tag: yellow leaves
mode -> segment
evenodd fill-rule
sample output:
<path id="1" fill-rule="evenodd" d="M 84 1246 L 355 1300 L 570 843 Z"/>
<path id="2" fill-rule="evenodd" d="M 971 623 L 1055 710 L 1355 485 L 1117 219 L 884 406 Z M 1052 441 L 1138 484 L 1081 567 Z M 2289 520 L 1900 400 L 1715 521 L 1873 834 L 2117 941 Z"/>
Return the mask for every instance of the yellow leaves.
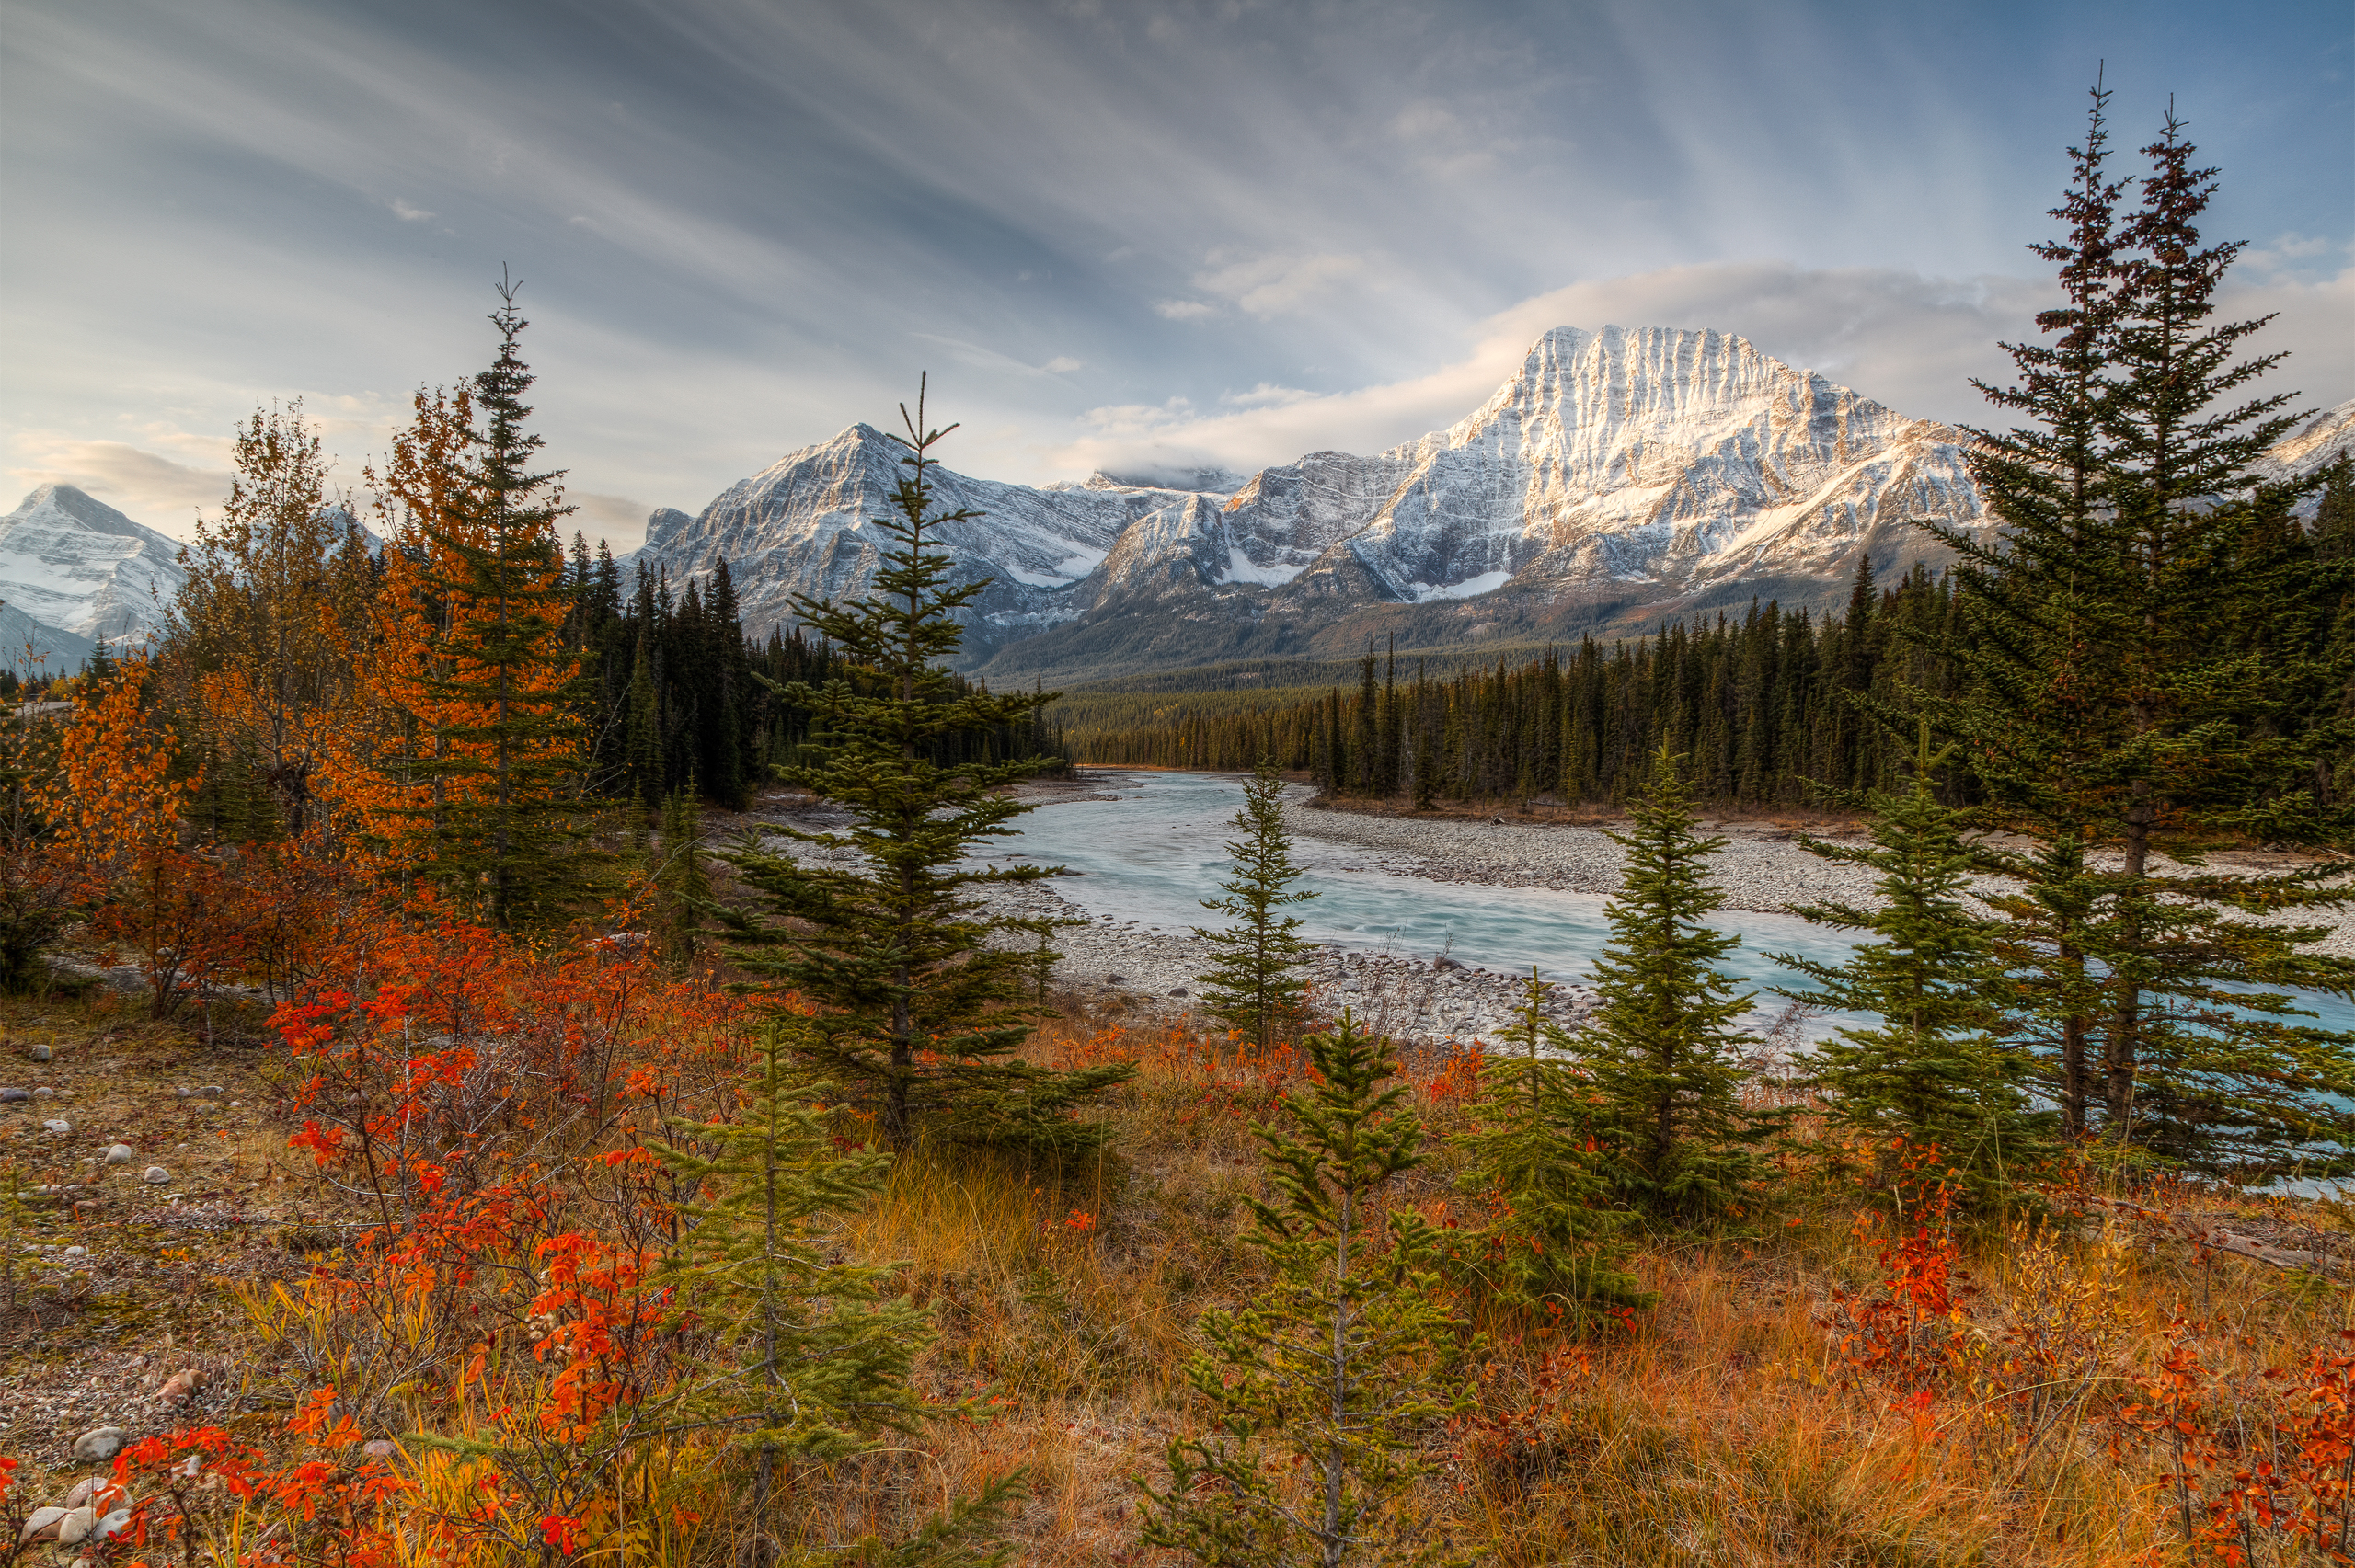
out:
<path id="1" fill-rule="evenodd" d="M 114 683 L 87 691 L 61 737 L 58 770 L 36 790 L 36 802 L 55 827 L 61 845 L 76 862 L 94 867 L 177 842 L 182 802 L 200 786 L 198 779 L 172 780 L 176 753 L 169 736 L 143 711 L 141 698 L 149 672 L 144 659 L 127 662 Z"/>

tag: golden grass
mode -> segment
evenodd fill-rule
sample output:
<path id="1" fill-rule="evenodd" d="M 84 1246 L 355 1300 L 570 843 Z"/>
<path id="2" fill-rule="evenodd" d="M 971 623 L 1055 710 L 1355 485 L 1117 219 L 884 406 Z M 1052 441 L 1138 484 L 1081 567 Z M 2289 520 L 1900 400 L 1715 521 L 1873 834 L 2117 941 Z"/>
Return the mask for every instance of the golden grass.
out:
<path id="1" fill-rule="evenodd" d="M 1841 1342 L 1856 1322 L 1834 1294 L 1872 1293 L 1884 1272 L 1861 1195 L 1829 1169 L 1793 1160 L 1756 1240 L 1655 1245 L 1632 1265 L 1659 1301 L 1631 1323 L 1571 1341 L 1493 1320 L 1477 1418 L 1427 1435 L 1426 1512 L 1443 1518 L 1466 1558 L 1503 1565 L 2065 1565 L 2080 1568 L 2221 1561 L 2187 1546 L 2167 1450 L 2122 1427 L 2118 1412 L 2144 1395 L 2179 1317 L 2201 1322 L 2203 1422 L 2251 1453 L 2269 1440 L 2309 1359 L 2355 1323 L 2355 1301 L 2342 1286 L 2178 1245 L 2059 1192 L 2049 1213 L 1964 1242 L 1952 1318 L 1932 1326 L 1940 1358 L 1936 1393 L 1918 1409 L 1858 1368 Z M 855 1461 L 791 1478 L 767 1527 L 791 1553 L 833 1561 L 1017 1470 L 1023 1480 L 1008 1538 L 1024 1564 L 1138 1563 L 1135 1476 L 1158 1474 L 1163 1444 L 1189 1421 L 1183 1374 L 1201 1310 L 1243 1300 L 1260 1278 L 1246 1199 L 1265 1194 L 1249 1124 L 1276 1106 L 1296 1064 L 1179 1031 L 1152 1031 L 1075 1012 L 1045 1026 L 1032 1048 L 1042 1060 L 1135 1059 L 1141 1072 L 1108 1109 L 1107 1154 L 1052 1172 L 954 1147 L 906 1155 L 875 1201 L 839 1227 L 845 1256 L 903 1265 L 904 1288 L 937 1325 L 917 1377 L 943 1416 Z M 412 1425 L 468 1441 L 514 1442 L 493 1404 L 415 1370 L 439 1353 L 428 1316 L 339 1312 L 289 1258 L 284 1276 L 241 1283 L 228 1351 L 254 1367 L 257 1389 L 334 1381 L 372 1434 Z M 752 1539 L 741 1480 L 707 1433 L 649 1436 L 616 1462 L 610 1506 L 592 1520 L 600 1562 L 693 1565 L 729 1562 Z M 408 1444 L 399 1459 L 425 1512 L 458 1510 L 477 1462 Z M 2333 1209 L 2276 1199 L 2235 1199 L 2234 1224 L 2347 1228 Z M 1450 1150 L 1435 1141 L 1430 1164 L 1402 1184 L 1396 1201 L 1456 1213 Z M 188 1061 L 189 1043 L 156 1038 L 132 1051 L 154 1075 L 124 1074 L 125 1108 Z M 1465 1118 L 1462 1072 L 1416 1080 L 1428 1125 L 1445 1133 Z M 477 1541 L 472 1562 L 537 1562 L 529 1520 L 513 1520 L 509 1549 Z M 2217 1194 L 2166 1186 L 2134 1195 L 2153 1207 L 2218 1208 Z M 2265 1565 L 2328 1560 L 2278 1535 L 2257 1540 Z M 226 1142 L 251 1162 L 272 1136 L 249 1116 Z M 398 1561 L 434 1562 L 418 1528 Z M 154 1276 L 159 1288 L 187 1288 L 182 1272 Z"/>

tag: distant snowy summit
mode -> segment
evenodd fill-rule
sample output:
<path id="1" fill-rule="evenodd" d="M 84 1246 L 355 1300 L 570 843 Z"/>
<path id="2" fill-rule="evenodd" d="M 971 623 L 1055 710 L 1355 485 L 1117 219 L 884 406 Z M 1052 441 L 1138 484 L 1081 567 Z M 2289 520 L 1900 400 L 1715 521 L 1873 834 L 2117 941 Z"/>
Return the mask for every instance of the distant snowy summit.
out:
<path id="1" fill-rule="evenodd" d="M 940 470 L 940 505 L 986 514 L 945 533 L 961 578 L 994 579 L 968 617 L 967 660 L 994 673 L 1074 675 L 1246 657 L 1350 652 L 1378 627 L 1419 647 L 1566 632 L 1766 595 L 1806 603 L 1835 597 L 1862 549 L 1885 571 L 1933 552 L 1914 518 L 1972 529 L 1988 521 L 1966 472 L 1960 431 L 1904 416 L 1719 332 L 1616 327 L 1552 329 L 1534 342 L 1516 375 L 1457 425 L 1370 457 L 1327 451 L 1245 477 L 1213 473 L 1034 487 L 990 483 Z M 856 425 L 728 490 L 694 520 L 659 513 L 639 559 L 683 579 L 729 561 L 750 626 L 760 632 L 787 618 L 794 593 L 835 600 L 864 591 L 887 544 L 870 520 L 883 512 L 899 475 L 899 448 Z"/>
<path id="2" fill-rule="evenodd" d="M 40 485 L 0 520 L 0 664 L 22 667 L 29 643 L 52 673 L 68 672 L 90 656 L 97 642 L 137 643 L 162 630 L 169 605 L 185 579 L 177 543 L 69 485 Z"/>

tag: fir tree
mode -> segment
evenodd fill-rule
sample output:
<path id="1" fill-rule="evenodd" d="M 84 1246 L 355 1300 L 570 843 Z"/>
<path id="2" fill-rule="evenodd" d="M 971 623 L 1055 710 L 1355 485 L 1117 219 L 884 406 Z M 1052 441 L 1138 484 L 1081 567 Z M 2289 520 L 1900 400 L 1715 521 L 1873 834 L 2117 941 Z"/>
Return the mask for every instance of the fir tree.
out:
<path id="1" fill-rule="evenodd" d="M 1212 967 L 1205 976 L 1205 1010 L 1265 1048 L 1299 1015 L 1307 983 L 1296 972 L 1311 945 L 1296 934 L 1304 921 L 1279 911 L 1317 897 L 1311 891 L 1286 891 L 1303 874 L 1291 858 L 1291 841 L 1282 816 L 1283 781 L 1272 763 L 1263 760 L 1245 788 L 1245 801 L 1233 821 L 1240 836 L 1223 845 L 1235 864 L 1234 879 L 1223 883 L 1225 898 L 1201 900 L 1203 908 L 1228 916 L 1233 923 L 1221 930 L 1195 929 L 1213 948 Z"/>
<path id="2" fill-rule="evenodd" d="M 915 414 L 902 410 L 908 434 L 894 515 L 875 521 L 892 542 L 868 597 L 840 607 L 803 596 L 795 601 L 800 619 L 874 680 L 781 686 L 780 696 L 810 711 L 819 734 L 784 777 L 849 813 L 854 825 L 840 834 L 786 830 L 796 840 L 857 853 L 850 864 L 805 862 L 755 848 L 728 857 L 783 921 L 747 907 L 723 913 L 743 964 L 819 1005 L 809 1048 L 826 1071 L 874 1104 L 888 1139 L 903 1148 L 925 1127 L 943 1137 L 1045 1148 L 1079 1147 L 1096 1136 L 1072 1118 L 1076 1106 L 1133 1070 L 1120 1064 L 1058 1073 L 1010 1059 L 1029 1029 L 1016 1012 L 1026 956 L 988 943 L 1004 922 L 982 913 L 975 889 L 1051 875 L 1040 867 L 973 865 L 973 850 L 1029 808 L 1005 787 L 1037 772 L 1043 759 L 936 762 L 924 753 L 948 740 L 989 735 L 1029 715 L 1051 695 L 968 689 L 938 665 L 962 640 L 955 612 L 982 593 L 987 580 L 953 586 L 939 531 L 981 514 L 934 510 L 929 453 L 948 431 L 926 427 L 921 394 Z"/>
<path id="3" fill-rule="evenodd" d="M 1614 1207 L 1613 1185 L 1603 1170 L 1595 1090 L 1564 1058 L 1572 1048 L 1570 1039 L 1545 1016 L 1545 984 L 1533 968 L 1511 1041 L 1519 1050 L 1492 1053 L 1482 1061 L 1482 1095 L 1472 1110 L 1473 1128 L 1456 1139 L 1467 1160 L 1458 1185 L 1490 1205 L 1492 1219 L 1466 1239 L 1475 1251 L 1460 1265 L 1483 1292 L 1507 1306 L 1573 1326 L 1603 1307 L 1640 1308 L 1651 1300 L 1625 1267 L 1625 1236 L 1631 1216 Z"/>
<path id="4" fill-rule="evenodd" d="M 873 1150 L 837 1151 L 823 1089 L 796 1067 L 790 1040 L 806 1020 L 771 1020 L 756 1036 L 754 1063 L 733 1120 L 669 1123 L 670 1139 L 654 1150 L 686 1191 L 684 1236 L 664 1271 L 679 1313 L 719 1352 L 678 1398 L 678 1418 L 724 1431 L 733 1452 L 752 1459 L 752 1512 L 763 1562 L 780 1560 L 768 1518 L 780 1475 L 798 1464 L 830 1464 L 872 1449 L 879 1432 L 915 1430 L 925 1418 L 923 1402 L 908 1382 L 915 1358 L 933 1338 L 931 1317 L 894 1288 L 896 1268 L 845 1262 L 824 1231 L 828 1220 L 864 1207 L 886 1181 L 890 1158 Z M 1005 1503 L 1002 1485 L 961 1506 L 923 1540 L 928 1548 L 958 1544 L 988 1523 Z M 935 1550 L 910 1560 L 938 1562 Z"/>
<path id="5" fill-rule="evenodd" d="M 1416 1445 L 1423 1431 L 1473 1405 L 1456 1368 L 1478 1346 L 1461 1344 L 1434 1268 L 1437 1236 L 1412 1209 L 1384 1214 L 1375 1205 L 1391 1180 L 1420 1164 L 1421 1128 L 1404 1099 L 1385 1042 L 1367 1036 L 1346 1013 L 1333 1034 L 1307 1037 L 1314 1085 L 1286 1100 L 1282 1122 L 1256 1127 L 1280 1201 L 1251 1204 L 1272 1281 L 1241 1313 L 1206 1312 L 1200 1329 L 1209 1346 L 1189 1365 L 1188 1379 L 1214 1428 L 1210 1436 L 1170 1441 L 1166 1488 L 1149 1487 L 1142 1539 L 1212 1568 L 1269 1568 L 1296 1563 L 1423 1563 L 1445 1561 L 1443 1543 L 1405 1506 L 1410 1488 L 1430 1467 Z"/>
<path id="6" fill-rule="evenodd" d="M 1739 1218 L 1756 1202 L 1745 1189 L 1762 1173 L 1755 1148 L 1770 1124 L 1740 1104 L 1743 1034 L 1733 1025 L 1752 1001 L 1714 967 L 1740 941 L 1702 923 L 1725 898 L 1707 879 L 1706 860 L 1727 841 L 1699 836 L 1678 758 L 1662 750 L 1654 755 L 1651 779 L 1630 810 L 1631 830 L 1610 835 L 1627 856 L 1621 891 L 1605 908 L 1614 936 L 1593 970 L 1601 1004 L 1571 1046 L 1592 1082 L 1607 1151 L 1605 1169 L 1625 1200 L 1650 1218 L 1673 1224 L 1702 1224 Z"/>
<path id="7" fill-rule="evenodd" d="M 1871 911 L 1834 900 L 1794 907 L 1791 912 L 1830 929 L 1872 933 L 1841 966 L 1780 954 L 1777 960 L 1812 978 L 1819 989 L 1783 993 L 1811 1006 L 1877 1015 L 1878 1024 L 1843 1027 L 1809 1054 L 1810 1082 L 1824 1100 L 1829 1123 L 1851 1133 L 1872 1153 L 1884 1181 L 1893 1173 L 1893 1140 L 1936 1146 L 1973 1208 L 1993 1212 L 2045 1148 L 2050 1116 L 2031 1112 L 2022 1088 L 2028 1059 L 2003 1047 L 2007 1028 L 1996 1001 L 2005 987 L 1993 950 L 1991 922 L 1971 914 L 1962 902 L 1978 853 L 1964 839 L 1961 814 L 1935 798 L 1925 728 L 1911 789 L 1901 795 L 1871 794 L 1872 846 L 1847 846 L 1806 837 L 1803 847 L 1821 858 L 1877 872 L 1879 906 Z"/>

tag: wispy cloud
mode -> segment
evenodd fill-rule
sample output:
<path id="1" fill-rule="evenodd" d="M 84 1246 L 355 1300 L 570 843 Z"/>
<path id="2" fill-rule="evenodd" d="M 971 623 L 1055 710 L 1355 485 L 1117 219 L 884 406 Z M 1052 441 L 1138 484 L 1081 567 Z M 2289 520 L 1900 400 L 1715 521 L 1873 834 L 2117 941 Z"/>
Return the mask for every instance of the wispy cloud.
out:
<path id="1" fill-rule="evenodd" d="M 431 211 L 417 207 L 399 198 L 395 198 L 390 204 L 391 210 L 402 222 L 419 223 L 430 221 L 437 215 Z"/>
<path id="2" fill-rule="evenodd" d="M 6 472 L 25 491 L 44 484 L 71 485 L 174 538 L 190 538 L 198 512 L 216 512 L 228 494 L 232 475 L 226 470 L 192 466 L 123 441 L 80 439 L 42 432 L 18 441 L 17 460 Z"/>

